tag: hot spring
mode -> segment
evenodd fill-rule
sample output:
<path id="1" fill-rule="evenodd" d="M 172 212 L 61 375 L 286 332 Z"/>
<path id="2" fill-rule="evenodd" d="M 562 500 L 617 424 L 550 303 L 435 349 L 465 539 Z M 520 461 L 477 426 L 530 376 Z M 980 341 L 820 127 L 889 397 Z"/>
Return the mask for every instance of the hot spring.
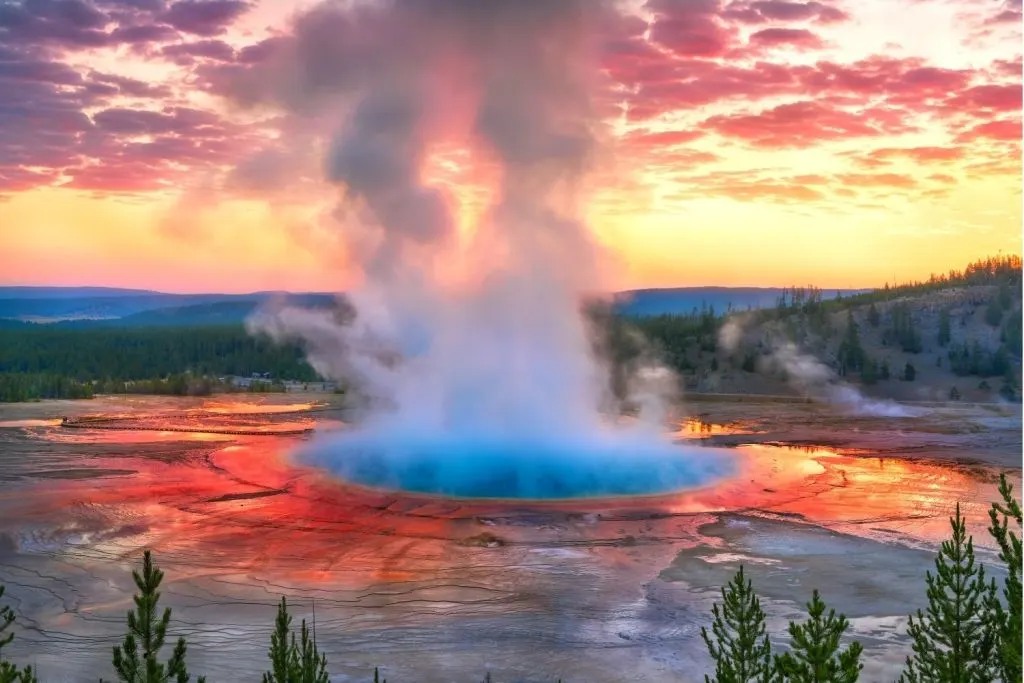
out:
<path id="1" fill-rule="evenodd" d="M 453 438 L 444 434 L 406 434 L 358 428 L 350 432 L 330 434 L 311 443 L 298 454 L 301 461 L 323 468 L 345 481 L 366 487 L 461 498 L 546 500 L 656 495 L 705 485 L 732 473 L 732 456 L 727 450 L 672 443 L 629 430 L 608 429 L 589 438 L 558 438 L 514 437 L 482 431 Z"/>

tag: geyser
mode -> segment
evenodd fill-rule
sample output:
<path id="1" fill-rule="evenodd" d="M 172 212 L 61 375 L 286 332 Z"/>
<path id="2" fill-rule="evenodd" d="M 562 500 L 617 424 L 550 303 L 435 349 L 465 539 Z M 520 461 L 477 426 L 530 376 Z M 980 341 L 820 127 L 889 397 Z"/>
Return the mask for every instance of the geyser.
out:
<path id="1" fill-rule="evenodd" d="M 468 496 L 540 498 L 651 493 L 700 484 L 725 472 L 727 455 L 708 449 L 678 449 L 661 432 L 664 404 L 675 397 L 675 378 L 647 357 L 633 362 L 611 391 L 611 372 L 597 349 L 595 324 L 581 311 L 584 298 L 611 288 L 606 278 L 608 256 L 581 220 L 586 172 L 599 161 L 610 94 L 598 62 L 602 28 L 614 16 L 611 5 L 593 0 L 443 0 L 324 4 L 297 18 L 292 37 L 281 40 L 266 70 L 245 82 L 246 99 L 274 104 L 296 117 L 294 131 L 335 114 L 342 125 L 328 133 L 327 177 L 344 189 L 337 217 L 348 261 L 360 268 L 363 283 L 348 293 L 354 316 L 289 308 L 263 310 L 250 321 L 251 328 L 278 338 L 301 338 L 318 372 L 350 384 L 365 401 L 360 427 L 314 441 L 304 457 L 340 476 L 368 485 Z M 429 151 L 448 146 L 463 148 L 483 177 L 492 179 L 490 207 L 470 230 L 455 230 L 451 196 L 424 181 Z M 639 419 L 629 427 L 609 426 L 625 400 L 640 409 Z"/>

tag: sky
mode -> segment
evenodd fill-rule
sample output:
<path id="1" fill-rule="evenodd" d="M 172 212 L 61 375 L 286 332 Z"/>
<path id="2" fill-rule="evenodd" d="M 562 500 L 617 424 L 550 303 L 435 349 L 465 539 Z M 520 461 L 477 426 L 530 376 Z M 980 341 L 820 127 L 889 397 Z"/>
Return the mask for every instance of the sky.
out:
<path id="1" fill-rule="evenodd" d="M 1022 0 L 648 0 L 621 4 L 601 24 L 592 65 L 603 142 L 580 194 L 580 211 L 598 239 L 615 255 L 615 288 L 710 285 L 868 287 L 945 272 L 982 256 L 1021 251 Z M 352 218 L 325 171 L 325 150 L 347 104 L 338 101 L 301 111 L 318 85 L 310 74 L 299 84 L 280 77 L 280 65 L 295 51 L 294 30 L 316 30 L 316 4 L 266 0 L 9 0 L 0 5 L 0 284 L 136 287 L 166 291 L 344 290 L 359 271 L 338 235 Z M 438 140 L 419 172 L 448 198 L 463 234 L 472 233 L 494 187 L 493 171 L 470 144 L 456 137 Z M 304 88 L 302 106 L 283 111 L 291 89 Z M 277 78 L 277 101 L 259 96 L 262 85 Z M 339 35 L 337 43 L 374 39 Z"/>

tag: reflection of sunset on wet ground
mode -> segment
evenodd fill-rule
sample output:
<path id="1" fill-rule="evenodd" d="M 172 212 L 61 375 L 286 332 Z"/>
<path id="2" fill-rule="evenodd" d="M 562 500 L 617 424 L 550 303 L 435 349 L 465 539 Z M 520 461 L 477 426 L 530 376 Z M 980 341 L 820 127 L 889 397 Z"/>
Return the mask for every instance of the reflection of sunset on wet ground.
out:
<path id="1" fill-rule="evenodd" d="M 300 443 L 288 438 L 239 437 L 215 433 L 219 425 L 206 432 L 149 431 L 32 429 L 31 437 L 54 443 L 125 446 L 163 444 L 177 446 L 168 458 L 167 451 L 96 454 L 75 468 L 97 467 L 96 478 L 86 477 L 78 484 L 65 483 L 55 498 L 51 479 L 60 479 L 57 469 L 44 481 L 29 485 L 31 505 L 38 516 L 49 497 L 59 517 L 69 496 L 96 512 L 107 511 L 113 520 L 126 514 L 147 524 L 152 533 L 174 543 L 201 547 L 203 556 L 219 552 L 203 546 L 228 544 L 238 563 L 246 563 L 245 545 L 254 544 L 286 564 L 303 561 L 302 548 L 317 557 L 317 545 L 334 545 L 338 533 L 355 533 L 359 537 L 346 543 L 371 543 L 374 531 L 405 538 L 437 537 L 455 540 L 480 515 L 524 512 L 555 515 L 612 513 L 652 518 L 736 510 L 799 516 L 807 522 L 838 526 L 858 535 L 898 534 L 909 540 L 936 543 L 946 532 L 946 518 L 956 500 L 963 500 L 968 518 L 982 525 L 995 492 L 993 473 L 984 469 L 843 453 L 824 448 L 753 444 L 736 447 L 738 474 L 718 483 L 666 495 L 628 498 L 561 501 L 454 501 L 423 495 L 370 490 L 337 480 L 316 469 L 295 464 L 289 453 Z M 688 419 L 682 431 L 709 434 L 743 433 L 739 428 Z M 246 425 L 255 432 L 308 423 L 291 422 Z M 581 543 L 600 530 L 599 524 L 581 530 Z M 16 504 L 5 501 L 11 517 L 20 517 Z M 281 536 L 282 546 L 278 554 L 267 550 Z M 141 421 L 134 419 L 114 423 L 134 426 Z M 116 482 L 103 473 L 117 471 Z M 231 413 L 242 413 L 244 406 L 235 406 Z"/>
<path id="2" fill-rule="evenodd" d="M 734 446 L 736 474 L 704 487 L 657 496 L 559 501 L 473 501 L 366 489 L 336 479 L 293 458 L 296 448 L 318 437 L 159 431 L 159 425 L 204 424 L 256 428 L 315 423 L 317 430 L 345 428 L 337 411 L 295 413 L 296 405 L 190 404 L 167 399 L 134 411 L 106 424 L 149 425 L 154 431 L 62 428 L 52 417 L 33 413 L 5 415 L 0 458 L 6 483 L 0 496 L 0 582 L 19 586 L 29 618 L 47 637 L 25 633 L 23 647 L 35 647 L 44 666 L 63 672 L 58 652 L 45 649 L 55 632 L 78 647 L 83 661 L 100 661 L 108 647 L 95 636 L 98 622 L 108 631 L 126 604 L 124 571 L 142 546 L 153 548 L 170 579 L 166 592 L 177 617 L 196 625 L 197 652 L 217 640 L 218 623 L 261 634 L 270 627 L 269 611 L 245 606 L 271 604 L 277 595 L 316 596 L 320 626 L 331 660 L 365 674 L 352 660 L 381 663 L 373 633 L 384 634 L 403 668 L 402 646 L 428 641 L 439 651 L 457 651 L 461 629 L 490 628 L 507 672 L 516 672 L 516 651 L 541 648 L 552 672 L 567 671 L 579 678 L 569 640 L 581 638 L 596 649 L 593 680 L 604 680 L 600 671 L 649 670 L 659 648 L 678 649 L 679 628 L 695 628 L 726 574 L 740 560 L 759 571 L 779 615 L 808 598 L 802 590 L 847 553 L 873 553 L 881 564 L 851 569 L 868 577 L 915 548 L 932 549 L 946 535 L 952 506 L 960 500 L 976 542 L 988 556 L 987 505 L 995 496 L 996 467 L 965 462 L 977 453 L 1019 451 L 1020 416 L 1003 416 L 1007 424 L 957 435 L 960 456 L 950 455 L 950 436 L 930 432 L 928 419 L 887 431 L 884 419 L 837 433 L 843 446 L 787 445 L 759 418 L 766 406 L 715 406 L 669 431 L 695 448 L 697 443 Z M 787 424 L 800 444 L 816 423 L 814 407 L 773 406 L 774 424 Z M 262 665 L 261 638 L 242 649 L 254 676 Z M 916 444 L 910 458 L 879 455 L 870 445 L 885 442 L 892 453 L 902 443 Z M 860 614 L 877 614 L 880 588 L 871 583 L 875 602 L 862 602 Z M 852 583 L 834 587 L 834 576 L 826 585 L 840 606 Z M 772 578 L 788 566 L 803 578 L 795 584 Z M 506 638 L 522 627 L 547 642 Z M 595 625 L 610 620 L 621 627 L 607 635 Z M 647 634 L 647 641 L 624 640 L 618 632 Z M 580 575 L 600 594 L 581 593 Z M 902 589 L 919 590 L 908 571 Z M 607 639 L 626 648 L 605 651 Z M 895 638 L 890 627 L 878 648 Z M 920 444 L 934 441 L 936 457 Z M 994 419 L 982 411 L 976 421 Z"/>
<path id="3" fill-rule="evenodd" d="M 701 438 L 709 436 L 725 434 L 739 434 L 748 433 L 748 430 L 742 425 L 734 423 L 726 424 L 715 423 L 706 421 L 697 416 L 687 418 L 679 423 L 679 428 L 675 435 L 684 438 Z"/>
<path id="4" fill-rule="evenodd" d="M 61 423 L 59 419 L 51 419 L 47 420 L 41 419 L 20 419 L 16 420 L 0 420 L 0 429 L 11 429 L 33 427 L 48 427 L 57 426 Z"/>
<path id="5" fill-rule="evenodd" d="M 245 414 L 268 414 L 308 411 L 322 404 L 308 403 L 263 404 L 243 401 L 234 401 L 226 402 L 211 400 L 204 403 L 198 410 L 205 413 Z"/>

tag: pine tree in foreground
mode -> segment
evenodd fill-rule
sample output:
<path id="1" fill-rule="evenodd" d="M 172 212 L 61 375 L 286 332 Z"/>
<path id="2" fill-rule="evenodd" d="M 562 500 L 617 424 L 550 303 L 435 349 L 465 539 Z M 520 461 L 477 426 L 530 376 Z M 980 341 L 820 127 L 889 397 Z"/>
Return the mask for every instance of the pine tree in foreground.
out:
<path id="1" fill-rule="evenodd" d="M 713 606 L 712 637 L 703 626 L 701 635 L 715 664 L 714 678 L 705 675 L 706 683 L 769 683 L 774 668 L 771 655 L 770 642 L 766 634 L 765 615 L 749 580 L 745 580 L 744 570 L 741 565 L 738 573 L 722 591 L 723 602 L 720 610 L 718 603 Z"/>
<path id="2" fill-rule="evenodd" d="M 191 679 L 185 664 L 186 644 L 184 637 L 179 638 L 167 663 L 163 664 L 158 661 L 159 652 L 164 644 L 172 609 L 166 608 L 159 618 L 157 608 L 160 596 L 158 589 L 163 578 L 163 572 L 154 566 L 150 551 L 145 550 L 142 573 L 133 570 L 133 579 L 139 591 L 134 597 L 136 609 L 127 613 L 128 630 L 122 646 L 113 646 L 113 665 L 120 681 L 127 683 L 165 683 L 171 681 L 186 683 Z M 205 683 L 205 677 L 198 677 L 198 683 Z"/>
<path id="3" fill-rule="evenodd" d="M 1013 488 L 1002 474 L 1000 480 L 999 491 L 1003 501 L 994 503 L 989 512 L 991 523 L 989 531 L 1000 547 L 999 558 L 1006 564 L 1007 573 L 1002 592 L 1003 602 L 994 596 L 990 596 L 989 606 L 998 644 L 996 660 L 1000 676 L 1004 682 L 1022 681 L 1022 586 L 1021 582 L 1022 564 L 1022 540 L 1010 527 L 1010 520 L 1015 521 L 1018 531 L 1022 524 L 1022 509 L 1013 494 Z"/>
<path id="4" fill-rule="evenodd" d="M 811 602 L 807 603 L 809 618 L 801 624 L 789 622 L 790 651 L 776 658 L 776 665 L 780 680 L 789 683 L 855 683 L 863 666 L 859 661 L 863 648 L 858 642 L 854 641 L 844 650 L 840 650 L 840 638 L 850 625 L 843 614 L 837 615 L 832 608 L 825 615 L 826 605 L 820 598 L 818 591 L 814 589 Z"/>
<path id="5" fill-rule="evenodd" d="M 263 683 L 329 683 L 326 655 L 319 653 L 315 643 L 311 638 L 306 622 L 302 620 L 300 638 L 298 643 L 291 629 L 292 616 L 288 613 L 286 599 L 282 597 L 275 623 L 275 630 L 271 636 L 271 646 L 268 654 L 271 661 L 271 670 L 263 675 Z M 374 677 L 376 683 L 378 675 L 375 668 Z"/>
<path id="6" fill-rule="evenodd" d="M 995 582 L 987 583 L 983 566 L 975 564 L 973 539 L 967 535 L 965 521 L 957 504 L 955 517 L 951 518 L 952 538 L 943 542 L 935 561 L 936 575 L 928 572 L 926 576 L 928 606 L 925 614 L 918 610 L 916 618 L 911 615 L 908 630 L 912 643 L 913 655 L 908 658 L 900 683 L 991 683 L 997 676 L 994 661 L 996 639 L 990 606 L 996 598 Z"/>
<path id="7" fill-rule="evenodd" d="M 37 679 L 31 666 L 20 669 L 15 665 L 4 658 L 2 649 L 13 640 L 14 633 L 3 634 L 10 627 L 15 620 L 15 614 L 9 606 L 3 604 L 0 608 L 0 683 L 37 683 Z M 0 584 L 0 598 L 2 598 L 6 587 Z"/>

